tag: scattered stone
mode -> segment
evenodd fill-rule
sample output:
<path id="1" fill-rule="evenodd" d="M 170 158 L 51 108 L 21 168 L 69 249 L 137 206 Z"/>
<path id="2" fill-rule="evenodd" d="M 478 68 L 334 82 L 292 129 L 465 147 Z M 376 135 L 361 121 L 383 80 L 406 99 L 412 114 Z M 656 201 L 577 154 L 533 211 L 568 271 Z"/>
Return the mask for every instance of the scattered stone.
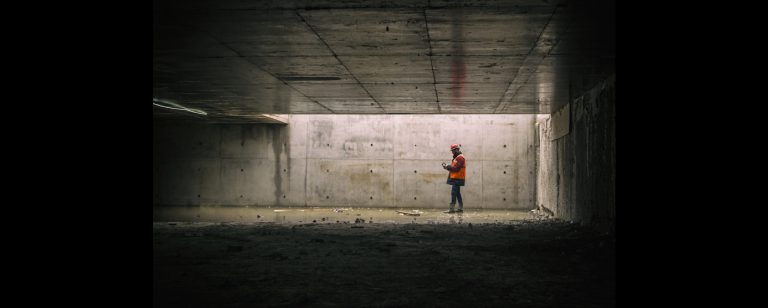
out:
<path id="1" fill-rule="evenodd" d="M 396 212 L 398 213 L 410 216 L 420 216 L 420 213 L 418 212 L 412 211 L 414 212 L 397 211 Z"/>

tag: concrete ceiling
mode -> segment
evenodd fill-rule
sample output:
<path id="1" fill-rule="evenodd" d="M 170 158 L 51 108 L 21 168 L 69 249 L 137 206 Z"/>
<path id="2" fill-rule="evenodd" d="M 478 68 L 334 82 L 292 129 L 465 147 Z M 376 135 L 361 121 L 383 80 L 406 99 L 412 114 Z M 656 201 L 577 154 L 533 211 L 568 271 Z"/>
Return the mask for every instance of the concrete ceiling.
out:
<path id="1" fill-rule="evenodd" d="M 373 1 L 282 0 L 278 1 L 204 0 L 181 1 L 154 0 L 153 95 L 157 99 L 204 111 L 206 115 L 155 107 L 154 117 L 197 117 L 217 121 L 245 121 L 257 119 L 260 114 L 304 114 L 327 113 L 352 114 L 517 114 L 548 113 L 615 72 L 615 6 L 612 0 L 579 0 Z"/>

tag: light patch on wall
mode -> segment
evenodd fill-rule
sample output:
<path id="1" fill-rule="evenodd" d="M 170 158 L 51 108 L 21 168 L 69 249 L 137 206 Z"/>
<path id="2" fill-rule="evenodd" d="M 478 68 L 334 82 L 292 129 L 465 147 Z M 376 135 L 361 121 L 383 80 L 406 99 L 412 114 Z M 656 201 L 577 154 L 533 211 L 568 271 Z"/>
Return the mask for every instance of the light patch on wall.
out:
<path id="1" fill-rule="evenodd" d="M 551 117 L 552 125 L 552 135 L 551 140 L 555 140 L 559 138 L 568 134 L 570 126 L 570 103 L 568 103 L 559 110 L 553 113 Z"/>
<path id="2" fill-rule="evenodd" d="M 193 113 L 204 115 L 208 114 L 202 110 L 189 108 L 170 101 L 158 99 L 159 98 L 153 98 L 153 105 L 164 108 L 175 110 L 187 111 Z"/>

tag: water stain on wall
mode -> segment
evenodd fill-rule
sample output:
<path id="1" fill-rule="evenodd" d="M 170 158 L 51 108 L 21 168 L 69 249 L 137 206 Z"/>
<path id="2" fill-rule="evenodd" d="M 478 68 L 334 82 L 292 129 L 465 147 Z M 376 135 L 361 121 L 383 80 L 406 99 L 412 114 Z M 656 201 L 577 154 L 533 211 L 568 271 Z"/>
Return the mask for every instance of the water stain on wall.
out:
<path id="1" fill-rule="evenodd" d="M 281 205 L 285 194 L 282 187 L 283 181 L 282 177 L 283 171 L 281 155 L 284 150 L 286 151 L 286 156 L 288 163 L 286 171 L 290 168 L 289 152 L 287 150 L 288 139 L 285 126 L 268 125 L 267 127 L 272 136 L 272 142 L 271 142 L 274 155 L 275 164 L 273 176 L 273 180 L 275 184 L 275 189 L 274 193 L 276 205 Z"/>
<path id="2" fill-rule="evenodd" d="M 317 120 L 311 122 L 312 126 L 311 144 L 313 148 L 326 147 L 330 145 L 331 143 L 334 126 L 333 122 L 328 120 Z"/>
<path id="3" fill-rule="evenodd" d="M 359 136 L 355 136 L 345 140 L 345 142 L 358 143 L 392 143 L 392 142 L 391 138 L 377 137 L 379 136 L 373 137 Z"/>
<path id="4" fill-rule="evenodd" d="M 443 173 L 428 173 L 430 172 L 418 173 L 418 174 L 420 178 L 423 182 L 428 183 L 440 182 L 446 180 L 448 176 L 448 172 Z"/>
<path id="5" fill-rule="evenodd" d="M 380 173 L 370 173 L 351 171 L 353 172 L 345 172 L 343 175 L 348 178 L 350 183 L 359 184 L 365 184 L 371 187 L 375 186 L 377 188 L 374 190 L 382 190 L 386 192 L 390 191 L 390 185 L 391 179 L 390 177 Z"/>

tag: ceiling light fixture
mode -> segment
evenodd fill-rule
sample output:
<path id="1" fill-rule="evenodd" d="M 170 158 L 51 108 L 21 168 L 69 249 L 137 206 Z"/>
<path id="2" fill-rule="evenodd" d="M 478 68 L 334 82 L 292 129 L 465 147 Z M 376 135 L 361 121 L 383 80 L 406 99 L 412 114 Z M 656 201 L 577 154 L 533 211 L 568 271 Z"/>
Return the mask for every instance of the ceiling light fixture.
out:
<path id="1" fill-rule="evenodd" d="M 181 110 L 203 115 L 207 115 L 207 113 L 201 110 L 197 109 L 188 108 L 180 105 L 176 103 L 165 100 L 162 100 L 157 98 L 153 98 L 153 105 L 164 108 L 175 110 Z"/>

